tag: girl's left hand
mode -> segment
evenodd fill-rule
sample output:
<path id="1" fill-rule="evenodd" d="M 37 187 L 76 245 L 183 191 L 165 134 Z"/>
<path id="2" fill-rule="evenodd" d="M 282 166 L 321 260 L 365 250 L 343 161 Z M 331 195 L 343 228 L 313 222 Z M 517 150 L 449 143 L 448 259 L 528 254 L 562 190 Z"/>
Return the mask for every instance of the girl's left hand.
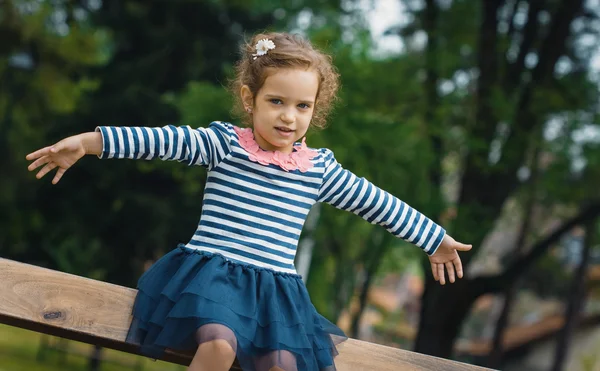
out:
<path id="1" fill-rule="evenodd" d="M 470 251 L 473 245 L 468 245 L 457 242 L 450 236 L 446 234 L 436 252 L 431 256 L 429 258 L 434 279 L 444 286 L 445 282 L 444 266 L 446 269 L 450 283 L 455 283 L 455 271 L 458 278 L 463 278 L 463 270 L 461 261 L 457 251 Z"/>

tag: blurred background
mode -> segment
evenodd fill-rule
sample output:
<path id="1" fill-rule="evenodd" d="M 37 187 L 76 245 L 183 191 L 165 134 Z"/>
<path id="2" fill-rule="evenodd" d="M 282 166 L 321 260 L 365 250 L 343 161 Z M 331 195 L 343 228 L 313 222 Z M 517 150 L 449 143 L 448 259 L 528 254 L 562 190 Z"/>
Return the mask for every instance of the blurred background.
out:
<path id="1" fill-rule="evenodd" d="M 440 286 L 432 280 L 425 253 L 356 216 L 325 205 L 313 208 L 299 247 L 297 264 L 318 310 L 356 338 L 440 357 L 506 370 L 600 370 L 600 195 L 600 123 L 598 119 L 600 63 L 600 0 L 185 0 L 177 1 L 123 0 L 2 0 L 0 4 L 0 257 L 7 258 L 130 287 L 151 263 L 193 234 L 200 214 L 206 170 L 173 162 L 83 159 L 54 187 L 49 176 L 39 182 L 26 168 L 25 154 L 70 135 L 93 130 L 98 125 L 161 126 L 168 124 L 206 126 L 214 119 L 239 123 L 230 113 L 232 101 L 225 89 L 242 40 L 263 29 L 302 33 L 331 55 L 342 77 L 340 100 L 326 130 L 308 134 L 309 146 L 331 148 L 342 165 L 400 198 L 443 225 L 457 240 L 475 245 L 472 252 L 462 255 L 467 277 L 453 285 Z M 0 370 L 183 370 L 178 366 L 0 325 Z"/>

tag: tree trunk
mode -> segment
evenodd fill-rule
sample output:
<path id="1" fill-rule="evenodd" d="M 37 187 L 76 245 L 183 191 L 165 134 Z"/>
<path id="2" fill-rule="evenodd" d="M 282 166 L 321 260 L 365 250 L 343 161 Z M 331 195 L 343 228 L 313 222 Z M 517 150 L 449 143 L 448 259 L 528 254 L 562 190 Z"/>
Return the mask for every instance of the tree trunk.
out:
<path id="1" fill-rule="evenodd" d="M 505 328 L 507 327 L 510 312 L 513 302 L 518 290 L 520 280 L 516 280 L 512 283 L 507 285 L 504 294 L 504 300 L 501 312 L 498 318 L 493 337 L 492 344 L 492 349 L 489 356 L 488 367 L 495 368 L 499 368 L 503 352 L 503 341 Z M 515 252 L 515 256 L 521 256 L 526 242 L 526 238 L 529 231 L 536 199 L 537 184 L 539 172 L 539 166 L 538 162 L 540 153 L 539 144 L 535 144 L 530 166 L 532 170 L 530 185 L 526 197 L 523 214 L 523 220 L 516 243 Z"/>
<path id="2" fill-rule="evenodd" d="M 362 260 L 364 261 L 365 267 L 365 278 L 361 285 L 361 289 L 359 295 L 359 306 L 356 312 L 352 314 L 351 325 L 351 337 L 358 338 L 360 322 L 367 304 L 369 292 L 382 260 L 388 249 L 393 238 L 392 235 L 380 228 L 373 228 L 370 239 L 372 244 L 372 247 L 366 249 L 366 253 Z"/>
<path id="3" fill-rule="evenodd" d="M 503 294 L 504 298 L 501 311 L 496 323 L 492 340 L 492 348 L 490 352 L 487 367 L 495 369 L 501 368 L 500 367 L 504 350 L 503 343 L 505 330 L 508 325 L 510 312 L 516 295 L 518 291 L 520 280 L 516 280 L 515 282 L 508 285 Z"/>
<path id="4" fill-rule="evenodd" d="M 366 307 L 368 296 L 375 273 L 369 270 L 365 270 L 365 278 L 361 286 L 361 290 L 359 296 L 359 306 L 355 313 L 352 316 L 351 322 L 350 337 L 359 339 L 360 321 Z"/>
<path id="5" fill-rule="evenodd" d="M 429 175 L 432 186 L 439 188 L 441 184 L 442 174 L 443 144 L 442 140 L 443 134 L 440 122 L 438 122 L 437 112 L 439 105 L 439 98 L 438 89 L 439 77 L 437 72 L 438 56 L 438 46 L 437 23 L 439 13 L 439 9 L 435 0 L 426 0 L 426 6 L 423 19 L 423 24 L 424 30 L 427 34 L 427 40 L 425 64 L 426 77 L 424 85 L 426 97 L 424 115 L 425 122 L 429 129 L 429 134 L 435 161 L 431 166 L 430 175 Z"/>
<path id="6" fill-rule="evenodd" d="M 466 279 L 458 280 L 454 284 L 442 286 L 427 275 L 423 300 L 428 304 L 421 307 L 421 318 L 419 325 L 417 337 L 415 341 L 414 350 L 420 353 L 446 358 L 451 358 L 454 342 L 459 334 L 462 324 L 476 298 L 473 288 L 473 282 Z"/>
<path id="7" fill-rule="evenodd" d="M 575 272 L 573 277 L 572 284 L 565 314 L 565 322 L 563 327 L 558 335 L 554 363 L 551 371 L 562 371 L 564 366 L 565 361 L 569 351 L 570 339 L 577 323 L 584 299 L 585 295 L 586 277 L 589 264 L 590 252 L 593 245 L 593 238 L 595 233 L 596 221 L 595 219 L 588 222 L 585 229 L 584 245 L 581 254 L 581 259 Z"/>
<path id="8" fill-rule="evenodd" d="M 351 270 L 355 267 L 347 261 L 342 261 L 336 263 L 336 272 L 334 282 L 333 315 L 332 322 L 336 323 L 341 312 L 346 308 L 354 290 L 354 285 L 343 278 L 355 274 Z"/>
<path id="9" fill-rule="evenodd" d="M 477 103 L 475 117 L 475 125 L 471 127 L 469 135 L 473 140 L 465 160 L 463 176 L 461 180 L 461 190 L 459 198 L 459 213 L 465 214 L 466 210 L 470 214 L 466 218 L 481 221 L 492 221 L 499 211 L 507 195 L 504 189 L 497 184 L 492 187 L 488 187 L 490 175 L 481 171 L 490 167 L 488 159 L 491 144 L 496 134 L 497 120 L 493 106 L 493 90 L 498 80 L 498 10 L 503 5 L 503 0 L 491 0 L 482 2 L 483 9 L 482 20 L 479 30 L 477 64 L 479 71 L 476 94 Z M 480 205 L 490 205 L 485 208 Z M 491 226 L 485 226 L 488 231 Z M 478 240 L 472 242 L 477 244 Z"/>
<path id="10" fill-rule="evenodd" d="M 90 356 L 89 361 L 89 370 L 92 371 L 96 371 L 100 370 L 100 367 L 102 355 L 102 347 L 95 345 Z"/>

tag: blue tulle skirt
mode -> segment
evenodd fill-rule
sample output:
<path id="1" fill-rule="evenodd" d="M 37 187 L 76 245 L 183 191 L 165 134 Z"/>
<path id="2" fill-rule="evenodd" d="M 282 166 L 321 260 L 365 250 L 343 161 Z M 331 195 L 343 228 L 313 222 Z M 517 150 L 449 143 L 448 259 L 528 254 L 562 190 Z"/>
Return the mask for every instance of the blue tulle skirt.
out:
<path id="1" fill-rule="evenodd" d="M 222 338 L 230 343 L 235 351 L 239 363 L 244 371 L 266 371 L 275 365 L 285 370 L 335 370 L 333 358 L 337 355 L 336 345 L 347 339 L 343 331 L 319 314 L 311 302 L 305 286 L 299 275 L 284 273 L 228 260 L 221 255 L 190 249 L 180 245 L 162 257 L 141 276 L 138 282 L 138 292 L 133 309 L 133 318 L 126 341 L 139 345 L 141 353 L 153 359 L 159 359 L 166 348 L 179 351 L 194 351 L 202 341 Z M 198 337 L 199 329 L 207 329 L 202 336 Z"/>

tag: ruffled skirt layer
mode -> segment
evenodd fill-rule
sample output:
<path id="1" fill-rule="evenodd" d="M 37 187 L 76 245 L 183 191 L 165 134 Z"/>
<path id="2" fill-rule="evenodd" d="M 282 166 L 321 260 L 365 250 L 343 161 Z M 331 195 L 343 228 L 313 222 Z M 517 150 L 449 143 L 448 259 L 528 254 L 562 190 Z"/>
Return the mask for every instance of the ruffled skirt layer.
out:
<path id="1" fill-rule="evenodd" d="M 126 341 L 139 345 L 142 354 L 155 359 L 160 358 L 166 348 L 179 351 L 194 351 L 201 342 L 219 339 L 227 340 L 235 351 L 239 363 L 244 371 L 266 371 L 275 366 L 287 371 L 335 370 L 333 359 L 337 354 L 336 345 L 348 338 L 339 328 L 319 314 L 311 302 L 306 288 L 299 275 L 284 273 L 227 260 L 221 255 L 190 249 L 180 245 L 157 261 L 138 281 L 138 292 L 133 309 L 133 318 Z"/>

